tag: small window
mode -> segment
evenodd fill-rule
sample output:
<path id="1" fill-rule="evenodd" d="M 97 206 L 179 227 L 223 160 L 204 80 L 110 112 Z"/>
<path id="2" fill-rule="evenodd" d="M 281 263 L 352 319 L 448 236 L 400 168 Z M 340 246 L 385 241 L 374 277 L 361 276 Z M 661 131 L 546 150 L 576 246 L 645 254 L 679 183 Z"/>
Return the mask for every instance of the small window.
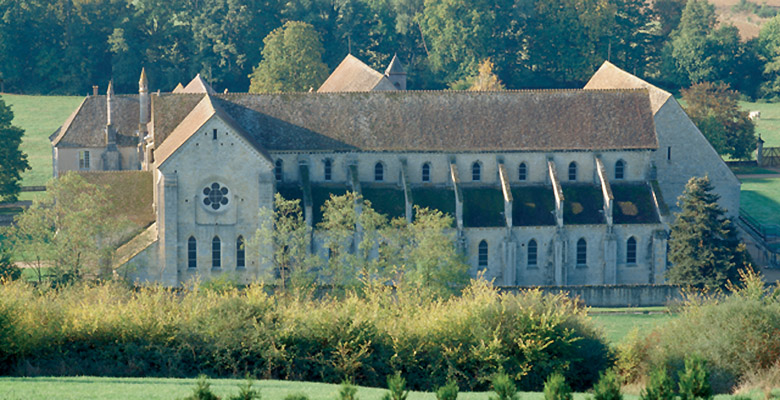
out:
<path id="1" fill-rule="evenodd" d="M 571 181 L 576 181 L 577 179 L 577 166 L 576 162 L 572 162 L 569 164 L 568 173 L 568 180 Z"/>
<path id="2" fill-rule="evenodd" d="M 219 237 L 215 236 L 212 241 L 212 268 L 221 268 L 221 241 Z"/>
<path id="3" fill-rule="evenodd" d="M 245 242 L 243 236 L 238 236 L 236 243 L 236 268 L 245 268 L 245 253 L 246 255 L 245 246 Z"/>
<path id="4" fill-rule="evenodd" d="M 624 179 L 625 173 L 625 162 L 622 160 L 618 160 L 615 164 L 615 178 L 616 180 L 620 180 Z"/>
<path id="5" fill-rule="evenodd" d="M 481 164 L 477 161 L 472 164 L 472 180 L 475 181 L 480 181 L 481 179 Z"/>
<path id="6" fill-rule="evenodd" d="M 275 175 L 275 178 L 277 182 L 281 182 L 283 179 L 283 160 L 281 159 L 277 159 L 275 163 L 275 167 L 274 171 Z"/>
<path id="7" fill-rule="evenodd" d="M 667 161 L 670 161 L 671 159 L 671 146 L 668 146 L 667 149 Z"/>
<path id="8" fill-rule="evenodd" d="M 332 179 L 332 161 L 331 159 L 328 159 L 324 160 L 324 180 L 327 181 L 331 181 Z"/>
<path id="9" fill-rule="evenodd" d="M 82 151 L 80 152 L 79 153 L 79 169 L 84 170 L 89 170 L 90 168 L 90 151 Z"/>
<path id="10" fill-rule="evenodd" d="M 626 264 L 635 264 L 637 260 L 637 244 L 636 239 L 632 236 L 627 240 L 626 247 Z"/>
<path id="11" fill-rule="evenodd" d="M 214 128 L 212 134 L 212 138 L 213 140 L 217 140 L 217 136 L 218 132 L 216 128 Z"/>
<path id="12" fill-rule="evenodd" d="M 382 163 L 378 161 L 375 165 L 375 181 L 379 182 L 384 181 L 384 167 Z"/>
<path id="13" fill-rule="evenodd" d="M 488 259 L 489 255 L 488 250 L 488 245 L 486 241 L 482 239 L 478 246 L 478 265 L 480 268 L 484 268 L 488 266 Z"/>
<path id="14" fill-rule="evenodd" d="M 586 266 L 587 262 L 587 244 L 584 238 L 580 238 L 577 242 L 576 249 L 576 265 L 580 267 Z"/>
<path id="15" fill-rule="evenodd" d="M 430 163 L 427 162 L 422 165 L 421 176 L 422 182 L 430 182 L 431 178 L 430 176 L 430 172 L 431 168 Z"/>
<path id="16" fill-rule="evenodd" d="M 538 263 L 538 249 L 537 242 L 533 239 L 529 241 L 528 246 L 527 261 L 527 265 L 529 268 L 533 268 L 537 267 Z"/>
<path id="17" fill-rule="evenodd" d="M 188 268 L 193 269 L 197 268 L 197 248 L 196 239 L 192 236 L 188 238 L 187 257 Z"/>
<path id="18" fill-rule="evenodd" d="M 523 162 L 519 165 L 518 170 L 518 179 L 521 181 L 526 181 L 527 179 L 527 166 L 525 162 Z"/>

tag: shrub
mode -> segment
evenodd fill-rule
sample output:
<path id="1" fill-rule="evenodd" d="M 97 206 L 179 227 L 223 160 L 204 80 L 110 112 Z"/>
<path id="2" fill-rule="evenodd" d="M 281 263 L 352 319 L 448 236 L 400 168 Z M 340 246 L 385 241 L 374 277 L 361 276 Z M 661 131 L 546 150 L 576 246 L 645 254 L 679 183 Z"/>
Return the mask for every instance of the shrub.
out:
<path id="1" fill-rule="evenodd" d="M 357 386 L 353 385 L 351 381 L 345 380 L 341 385 L 339 392 L 338 399 L 341 400 L 358 400 L 357 393 Z"/>
<path id="2" fill-rule="evenodd" d="M 679 392 L 681 400 L 694 400 L 699 399 L 708 400 L 713 398 L 712 391 L 709 381 L 709 374 L 706 368 L 706 361 L 696 356 L 685 358 L 685 368 L 679 377 Z"/>
<path id="3" fill-rule="evenodd" d="M 396 373 L 387 377 L 387 383 L 389 391 L 383 398 L 385 400 L 406 400 L 409 392 L 406 389 L 406 381 L 401 375 L 400 371 L 397 371 Z"/>
<path id="4" fill-rule="evenodd" d="M 253 381 L 248 375 L 244 384 L 239 385 L 239 393 L 236 395 L 229 398 L 229 400 L 260 400 L 261 396 L 259 390 L 253 389 Z"/>
<path id="5" fill-rule="evenodd" d="M 514 383 L 508 374 L 504 373 L 499 373 L 494 376 L 492 382 L 492 388 L 496 395 L 497 396 L 491 396 L 491 400 L 517 400 L 519 397 L 517 393 L 517 389 Z"/>
<path id="6" fill-rule="evenodd" d="M 544 400 L 572 400 L 572 391 L 568 384 L 567 384 L 563 375 L 559 373 L 554 373 L 549 376 L 544 385 Z"/>
<path id="7" fill-rule="evenodd" d="M 448 380 L 444 386 L 439 387 L 436 391 L 436 400 L 457 400 L 458 395 L 459 391 L 459 388 L 456 381 L 452 380 Z"/>
<path id="8" fill-rule="evenodd" d="M 674 400 L 675 398 L 673 383 L 667 372 L 665 367 L 656 367 L 650 374 L 647 384 L 640 394 L 640 400 Z"/>
<path id="9" fill-rule="evenodd" d="M 601 375 L 599 380 L 593 388 L 593 400 L 622 400 L 623 397 L 621 393 L 621 383 L 620 378 L 614 370 L 610 369 Z"/>
<path id="10" fill-rule="evenodd" d="M 207 376 L 203 375 L 200 375 L 196 383 L 196 387 L 194 388 L 193 393 L 189 396 L 184 398 L 184 400 L 219 400 L 219 397 L 212 393 L 210 387 Z"/>
<path id="11" fill-rule="evenodd" d="M 0 283 L 3 281 L 12 281 L 21 278 L 22 274 L 22 270 L 13 263 L 11 261 L 11 257 L 9 252 L 2 249 L 0 249 Z"/>

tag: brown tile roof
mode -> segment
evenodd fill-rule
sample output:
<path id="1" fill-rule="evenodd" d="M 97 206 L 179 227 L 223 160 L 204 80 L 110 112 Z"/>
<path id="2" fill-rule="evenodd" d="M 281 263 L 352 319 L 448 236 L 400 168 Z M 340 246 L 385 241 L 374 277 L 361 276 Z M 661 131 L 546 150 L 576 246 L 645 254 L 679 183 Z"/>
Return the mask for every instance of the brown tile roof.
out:
<path id="1" fill-rule="evenodd" d="M 647 90 L 551 90 L 544 91 L 463 92 L 415 91 L 348 93 L 238 94 L 216 95 L 221 107 L 266 149 L 279 151 L 330 150 L 403 151 L 472 151 L 634 149 L 649 149 L 658 148 Z"/>
<path id="2" fill-rule="evenodd" d="M 194 79 L 185 87 L 177 93 L 191 93 L 212 94 L 216 93 L 210 85 L 199 75 L 198 73 Z"/>
<path id="3" fill-rule="evenodd" d="M 152 104 L 151 132 L 155 141 L 155 147 L 159 147 L 166 138 L 203 98 L 204 94 L 161 94 L 151 96 Z"/>
<path id="4" fill-rule="evenodd" d="M 649 93 L 651 106 L 654 114 L 661 108 L 671 95 L 671 94 L 619 68 L 606 60 L 599 69 L 591 78 L 583 89 L 621 89 L 642 88 L 647 89 Z"/>
<path id="5" fill-rule="evenodd" d="M 384 75 L 370 67 L 349 53 L 345 58 L 321 86 L 317 91 L 320 92 L 365 92 L 375 90 L 396 90 L 390 81 Z"/>
<path id="6" fill-rule="evenodd" d="M 102 147 L 106 146 L 104 133 L 107 120 L 107 107 L 105 94 L 96 96 L 88 96 L 58 130 L 52 140 L 52 145 L 60 147 Z M 137 95 L 113 95 L 116 112 L 112 112 L 112 123 L 117 132 L 117 146 L 136 146 L 136 134 L 139 123 L 139 104 Z"/>

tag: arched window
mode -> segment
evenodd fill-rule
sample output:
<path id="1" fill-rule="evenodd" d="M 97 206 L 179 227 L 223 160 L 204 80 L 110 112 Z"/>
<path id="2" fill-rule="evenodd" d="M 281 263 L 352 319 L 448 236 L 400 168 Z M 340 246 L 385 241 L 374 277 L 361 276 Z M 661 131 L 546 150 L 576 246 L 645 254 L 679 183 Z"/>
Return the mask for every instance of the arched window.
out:
<path id="1" fill-rule="evenodd" d="M 587 262 L 587 244 L 584 238 L 580 238 L 577 242 L 576 249 L 576 266 L 586 266 Z"/>
<path id="2" fill-rule="evenodd" d="M 616 180 L 620 180 L 624 179 L 625 173 L 625 162 L 622 160 L 618 160 L 615 164 L 615 178 Z"/>
<path id="3" fill-rule="evenodd" d="M 525 162 L 521 162 L 518 168 L 518 179 L 521 181 L 526 181 L 527 179 L 527 166 Z"/>
<path id="4" fill-rule="evenodd" d="M 197 268 L 197 248 L 196 239 L 192 236 L 188 238 L 187 257 L 188 268 L 193 269 Z"/>
<path id="5" fill-rule="evenodd" d="M 475 181 L 480 181 L 481 179 L 481 164 L 477 161 L 472 164 L 472 180 Z"/>
<path id="6" fill-rule="evenodd" d="M 527 261 L 527 266 L 530 268 L 535 268 L 538 264 L 538 248 L 537 243 L 535 239 L 531 239 L 528 244 Z"/>
<path id="7" fill-rule="evenodd" d="M 482 240 L 478 246 L 478 266 L 481 268 L 488 266 L 488 259 L 489 255 L 488 250 L 488 245 L 486 241 Z"/>
<path id="8" fill-rule="evenodd" d="M 569 164 L 568 171 L 568 180 L 571 181 L 576 181 L 577 179 L 577 166 L 576 162 L 572 162 Z"/>
<path id="9" fill-rule="evenodd" d="M 627 240 L 626 245 L 626 264 L 635 264 L 637 260 L 637 243 L 636 239 L 632 236 Z"/>
<path id="10" fill-rule="evenodd" d="M 215 236 L 212 241 L 212 268 L 221 268 L 221 241 L 219 237 Z"/>
<path id="11" fill-rule="evenodd" d="M 283 160 L 281 159 L 277 159 L 275 163 L 275 167 L 274 171 L 275 175 L 275 178 L 277 182 L 281 182 L 283 179 Z"/>
<path id="12" fill-rule="evenodd" d="M 236 242 L 236 268 L 245 268 L 246 264 L 245 263 L 245 256 L 246 252 L 245 247 L 245 242 L 243 236 L 239 235 Z"/>
<path id="13" fill-rule="evenodd" d="M 430 177 L 430 172 L 431 168 L 430 163 L 427 162 L 422 165 L 421 176 L 421 178 L 423 182 L 430 182 L 431 178 Z"/>
<path id="14" fill-rule="evenodd" d="M 380 182 L 384 180 L 384 166 L 381 162 L 377 162 L 375 165 L 375 181 Z"/>
<path id="15" fill-rule="evenodd" d="M 327 181 L 331 181 L 332 179 L 332 160 L 330 159 L 325 159 L 324 162 L 324 180 Z"/>

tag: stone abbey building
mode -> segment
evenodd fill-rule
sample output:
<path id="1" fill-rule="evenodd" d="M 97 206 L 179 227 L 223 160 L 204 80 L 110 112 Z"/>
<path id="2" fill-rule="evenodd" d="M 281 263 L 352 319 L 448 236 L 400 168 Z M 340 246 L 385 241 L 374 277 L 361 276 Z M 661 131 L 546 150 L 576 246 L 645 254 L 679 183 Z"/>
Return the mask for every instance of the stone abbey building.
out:
<path id="1" fill-rule="evenodd" d="M 307 223 L 315 227 L 321 216 L 320 208 L 329 195 L 355 191 L 370 201 L 378 211 L 393 217 L 413 218 L 413 204 L 453 214 L 457 238 L 475 274 L 481 270 L 500 285 L 546 285 L 662 283 L 667 263 L 667 236 L 676 201 L 689 177 L 708 175 L 731 216 L 739 211 L 739 182 L 671 95 L 605 62 L 582 90 L 515 90 L 495 92 L 406 91 L 406 76 L 396 57 L 383 75 L 349 55 L 317 92 L 272 94 L 217 93 L 199 77 L 169 93 L 151 93 L 142 72 L 139 95 L 89 95 L 52 138 L 55 175 L 68 170 L 144 170 L 153 181 L 155 221 L 126 245 L 120 262 L 132 266 L 136 279 L 176 286 L 194 277 L 231 273 L 248 282 L 261 275 L 266 267 L 242 248 L 260 225 L 259 209 L 272 206 L 274 193 L 301 200 Z"/>

